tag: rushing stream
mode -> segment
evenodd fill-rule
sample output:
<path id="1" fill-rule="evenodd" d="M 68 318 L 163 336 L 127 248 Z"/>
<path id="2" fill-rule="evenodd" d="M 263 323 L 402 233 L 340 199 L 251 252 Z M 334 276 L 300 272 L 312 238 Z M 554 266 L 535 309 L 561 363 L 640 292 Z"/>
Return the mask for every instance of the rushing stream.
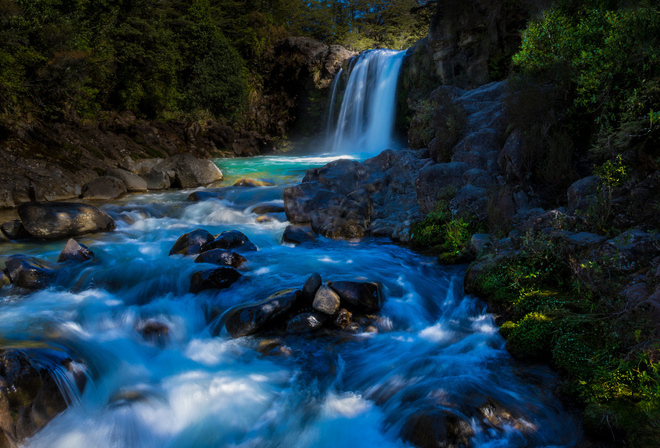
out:
<path id="1" fill-rule="evenodd" d="M 83 394 L 78 394 L 68 374 L 60 372 L 60 382 L 70 395 L 71 406 L 25 444 L 30 447 L 58 448 L 243 447 L 410 447 L 401 437 L 418 415 L 450 415 L 449 422 L 469 422 L 472 447 L 533 447 L 576 446 L 582 434 L 578 423 L 552 396 L 553 374 L 542 368 L 519 365 L 511 360 L 484 303 L 462 293 L 463 267 L 440 266 L 435 260 L 378 238 L 351 242 L 322 239 L 296 247 L 280 243 L 285 222 L 257 223 L 252 207 L 264 203 L 280 204 L 284 185 L 298 182 L 306 169 L 328 163 L 329 157 L 267 157 L 218 161 L 229 186 L 240 176 L 270 178 L 277 186 L 256 188 L 220 187 L 222 198 L 193 203 L 186 200 L 191 191 L 135 195 L 102 207 L 118 220 L 116 232 L 78 239 L 96 253 L 93 260 L 61 274 L 55 287 L 19 297 L 5 287 L 0 316 L 0 331 L 7 346 L 28 347 L 45 361 L 71 356 L 89 379 Z M 311 272 L 319 272 L 325 280 L 365 280 L 381 282 L 386 296 L 377 333 L 346 335 L 294 335 L 281 337 L 281 345 L 263 355 L 259 337 L 232 339 L 224 332 L 214 338 L 209 317 L 237 304 L 259 299 L 284 288 L 301 287 Z M 227 290 L 189 294 L 191 273 L 212 266 L 196 264 L 191 257 L 167 255 L 178 236 L 200 227 L 215 233 L 232 229 L 242 230 L 260 249 L 246 254 L 248 262 L 241 279 Z M 63 243 L 4 245 L 2 254 L 26 253 L 55 261 Z M 168 335 L 155 340 L 143 337 L 137 329 L 151 320 L 168 325 Z"/>

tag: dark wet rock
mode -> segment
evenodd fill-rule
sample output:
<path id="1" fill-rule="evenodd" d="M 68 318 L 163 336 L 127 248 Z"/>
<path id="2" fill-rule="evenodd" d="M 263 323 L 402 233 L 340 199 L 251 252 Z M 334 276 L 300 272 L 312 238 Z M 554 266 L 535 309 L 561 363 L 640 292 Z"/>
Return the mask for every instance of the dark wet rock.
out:
<path id="1" fill-rule="evenodd" d="M 315 312 L 313 313 L 303 313 L 296 316 L 289 320 L 287 323 L 286 331 L 289 333 L 300 333 L 313 331 L 321 328 L 328 317 L 328 316 L 322 313 Z"/>
<path id="2" fill-rule="evenodd" d="M 282 237 L 282 241 L 286 243 L 295 244 L 301 244 L 307 242 L 312 241 L 316 239 L 317 235 L 312 231 L 311 226 L 289 225 L 285 230 Z"/>
<path id="3" fill-rule="evenodd" d="M 29 234 L 35 237 L 45 239 L 57 239 L 92 233 L 112 231 L 117 227 L 114 220 L 106 213 L 91 205 L 79 203 L 51 202 L 34 202 L 22 204 L 18 207 L 18 213 L 25 228 Z"/>
<path id="4" fill-rule="evenodd" d="M 27 232 L 20 219 L 7 222 L 3 223 L 0 227 L 0 234 L 4 235 L 8 240 L 21 240 L 28 239 L 32 236 Z"/>
<path id="5" fill-rule="evenodd" d="M 287 218 L 290 222 L 302 224 L 309 223 L 313 212 L 330 207 L 339 207 L 343 200 L 343 196 L 332 191 L 323 189 L 319 184 L 305 183 L 299 185 L 285 188 L 283 193 L 284 205 Z"/>
<path id="6" fill-rule="evenodd" d="M 264 204 L 256 206 L 252 209 L 252 213 L 254 213 L 258 215 L 262 215 L 272 213 L 282 213 L 286 211 L 282 205 L 268 204 Z"/>
<path id="7" fill-rule="evenodd" d="M 138 324 L 136 329 L 146 341 L 150 342 L 157 345 L 163 345 L 168 342 L 170 329 L 168 325 L 165 323 L 156 319 L 148 319 Z"/>
<path id="8" fill-rule="evenodd" d="M 283 213 L 282 213 L 278 213 L 280 214 L 271 214 L 261 215 L 257 217 L 255 221 L 260 224 L 264 224 L 274 222 L 285 222 L 287 217 L 283 216 Z"/>
<path id="9" fill-rule="evenodd" d="M 572 210 L 579 209 L 584 209 L 595 202 L 595 197 L 599 182 L 598 176 L 588 176 L 573 183 L 567 190 L 568 208 Z"/>
<path id="10" fill-rule="evenodd" d="M 256 246 L 249 239 L 246 235 L 239 231 L 232 230 L 222 232 L 211 241 L 205 244 L 202 248 L 203 252 L 209 251 L 213 249 L 229 249 L 244 252 L 254 251 L 258 250 Z"/>
<path id="11" fill-rule="evenodd" d="M 229 311 L 225 323 L 225 327 L 232 337 L 236 338 L 255 334 L 268 329 L 278 322 L 281 318 L 285 318 L 288 313 L 294 306 L 300 297 L 301 293 L 299 290 L 293 290 L 289 289 L 276 293 L 261 301 L 239 306 Z"/>
<path id="12" fill-rule="evenodd" d="M 343 281 L 337 282 L 329 282 L 328 286 L 338 294 L 342 301 L 363 311 L 370 312 L 379 311 L 381 307 L 382 301 L 381 286 L 377 283 L 371 283 Z"/>
<path id="13" fill-rule="evenodd" d="M 319 311 L 328 315 L 333 315 L 339 308 L 341 303 L 340 296 L 334 291 L 330 288 L 326 286 L 321 286 L 317 291 L 314 297 L 313 308 Z"/>
<path id="14" fill-rule="evenodd" d="M 0 270 L 0 289 L 11 284 L 11 282 L 8 276 L 4 271 L 5 270 Z"/>
<path id="15" fill-rule="evenodd" d="M 242 178 L 235 182 L 232 186 L 239 187 L 257 187 L 274 186 L 275 184 L 271 181 L 260 179 Z"/>
<path id="16" fill-rule="evenodd" d="M 233 267 L 234 268 L 239 268 L 247 261 L 246 258 L 239 254 L 228 250 L 220 249 L 215 249 L 201 253 L 195 260 L 196 263 L 208 263 Z"/>
<path id="17" fill-rule="evenodd" d="M 204 186 L 223 179 L 222 173 L 212 161 L 204 159 L 199 159 L 190 154 L 183 154 L 168 158 L 154 167 L 151 172 L 159 172 L 168 173 L 170 176 L 171 186 L 178 188 L 192 188 Z"/>
<path id="18" fill-rule="evenodd" d="M 0 446 L 7 447 L 14 447 L 33 435 L 67 407 L 66 401 L 51 374 L 44 368 L 33 366 L 30 358 L 27 353 L 19 350 L 8 349 L 0 351 L 0 426 L 2 430 L 0 434 Z"/>
<path id="19" fill-rule="evenodd" d="M 475 435 L 469 420 L 442 409 L 434 409 L 424 412 L 419 412 L 409 417 L 402 428 L 401 437 L 406 441 L 420 448 L 462 448 L 470 446 L 470 440 Z"/>
<path id="20" fill-rule="evenodd" d="M 105 172 L 105 175 L 108 176 L 120 179 L 124 184 L 128 192 L 142 192 L 147 191 L 148 187 L 147 181 L 138 175 L 126 170 L 119 168 L 113 168 L 115 169 L 110 169 Z"/>
<path id="21" fill-rule="evenodd" d="M 171 178 L 168 173 L 160 171 L 153 171 L 145 174 L 141 174 L 141 176 L 146 182 L 148 190 L 163 190 L 171 188 Z"/>
<path id="22" fill-rule="evenodd" d="M 206 191 L 197 191 L 190 194 L 187 198 L 188 201 L 195 202 L 200 202 L 210 200 L 215 200 L 222 199 L 222 197 L 219 193 Z"/>
<path id="23" fill-rule="evenodd" d="M 352 313 L 347 310 L 343 308 L 339 310 L 337 314 L 333 318 L 332 322 L 334 326 L 338 328 L 343 330 L 347 328 L 351 323 Z"/>
<path id="24" fill-rule="evenodd" d="M 574 233 L 570 232 L 562 232 L 558 239 L 563 243 L 570 252 L 587 250 L 591 250 L 599 246 L 607 240 L 607 238 L 599 235 L 587 232 Z"/>
<path id="25" fill-rule="evenodd" d="M 127 193 L 127 188 L 122 180 L 111 176 L 102 176 L 89 182 L 83 186 L 82 191 L 81 198 L 89 200 L 110 200 L 115 199 Z"/>
<path id="26" fill-rule="evenodd" d="M 94 257 L 94 253 L 90 250 L 84 245 L 80 243 L 73 239 L 69 239 L 64 249 L 60 254 L 58 259 L 58 263 L 69 262 L 82 262 L 90 260 Z"/>
<path id="27" fill-rule="evenodd" d="M 0 229 L 0 243 L 4 243 L 9 242 L 11 241 Z"/>
<path id="28" fill-rule="evenodd" d="M 204 229 L 197 229 L 179 237 L 170 251 L 168 255 L 173 255 L 177 254 L 184 255 L 193 255 L 201 252 L 203 246 L 213 241 L 214 240 L 214 236 Z"/>
<path id="29" fill-rule="evenodd" d="M 55 271 L 52 266 L 42 260 L 25 255 L 18 254 L 9 257 L 5 260 L 6 272 L 14 286 L 31 290 L 36 290 L 46 288 L 52 284 L 55 276 Z"/>
<path id="30" fill-rule="evenodd" d="M 488 234 L 475 234 L 471 236 L 470 247 L 470 251 L 474 254 L 478 254 L 480 253 L 492 245 L 493 241 L 492 237 Z"/>
<path id="31" fill-rule="evenodd" d="M 284 344 L 282 340 L 274 338 L 275 339 L 263 339 L 259 341 L 259 344 L 256 350 L 263 355 L 268 356 L 283 356 L 287 357 L 291 356 L 292 352 L 290 348 Z"/>
<path id="32" fill-rule="evenodd" d="M 198 293 L 205 290 L 218 289 L 224 289 L 228 288 L 240 278 L 241 274 L 234 268 L 224 266 L 219 268 L 207 270 L 195 273 L 191 278 L 190 291 L 193 293 Z"/>
<path id="33" fill-rule="evenodd" d="M 420 209 L 422 213 L 429 213 L 434 209 L 438 196 L 442 190 L 450 186 L 461 186 L 463 183 L 463 174 L 471 168 L 467 163 L 459 162 L 452 162 L 450 163 L 442 163 L 428 166 L 419 171 L 416 182 L 416 194 Z"/>
<path id="34" fill-rule="evenodd" d="M 527 181 L 531 173 L 526 164 L 525 158 L 523 154 L 523 144 L 524 132 L 519 129 L 515 129 L 507 139 L 498 158 L 498 163 L 501 170 L 509 179 L 516 181 Z"/>
<path id="35" fill-rule="evenodd" d="M 312 302 L 318 290 L 322 284 L 322 279 L 319 273 L 312 273 L 306 281 L 303 287 L 302 291 L 305 302 Z"/>
<path id="36" fill-rule="evenodd" d="M 660 236 L 635 229 L 632 229 L 622 233 L 618 236 L 603 243 L 598 252 L 598 259 L 602 260 L 605 265 L 619 271 L 632 271 L 646 265 L 649 261 L 660 253 Z"/>

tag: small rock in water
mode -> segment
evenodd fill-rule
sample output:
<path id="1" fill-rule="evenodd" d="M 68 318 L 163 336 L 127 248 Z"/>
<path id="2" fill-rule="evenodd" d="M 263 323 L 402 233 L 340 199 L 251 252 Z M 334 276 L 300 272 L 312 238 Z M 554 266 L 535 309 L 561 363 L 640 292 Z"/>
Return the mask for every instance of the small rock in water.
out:
<path id="1" fill-rule="evenodd" d="M 332 315 L 339 309 L 340 305 L 340 296 L 327 286 L 321 286 L 317 291 L 314 298 L 313 304 L 313 308 L 319 311 L 328 315 Z"/>
<path id="2" fill-rule="evenodd" d="M 337 282 L 329 282 L 328 286 L 336 292 L 343 301 L 364 311 L 369 312 L 379 311 L 381 307 L 382 297 L 380 284 L 376 283 L 367 283 L 343 281 Z"/>
<path id="3" fill-rule="evenodd" d="M 285 345 L 280 339 L 264 339 L 259 342 L 259 346 L 257 347 L 257 351 L 263 355 L 268 356 L 283 356 L 287 357 L 292 354 L 291 349 Z"/>
<path id="4" fill-rule="evenodd" d="M 182 235 L 176 242 L 168 254 L 173 255 L 177 254 L 184 255 L 193 255 L 201 252 L 203 246 L 214 240 L 214 236 L 204 229 L 197 229 L 193 231 Z"/>
<path id="5" fill-rule="evenodd" d="M 319 273 L 312 273 L 306 281 L 303 287 L 303 296 L 306 302 L 310 302 L 314 300 L 316 293 L 322 284 L 322 279 Z"/>
<path id="6" fill-rule="evenodd" d="M 145 340 L 153 343 L 157 345 L 164 345 L 169 338 L 169 326 L 165 323 L 155 319 L 148 319 L 138 325 L 137 330 Z"/>
<path id="7" fill-rule="evenodd" d="M 276 185 L 273 182 L 261 179 L 242 178 L 235 182 L 233 186 L 238 187 L 257 187 L 272 186 Z"/>
<path id="8" fill-rule="evenodd" d="M 284 290 L 272 295 L 264 300 L 246 305 L 239 306 L 228 312 L 228 316 L 225 322 L 225 327 L 231 336 L 235 338 L 251 335 L 264 331 L 270 328 L 289 312 L 294 306 L 299 299 L 302 291 L 289 289 Z"/>
<path id="9" fill-rule="evenodd" d="M 260 224 L 264 224 L 266 223 L 278 221 L 273 216 L 269 215 L 261 215 L 256 218 L 256 222 Z"/>
<path id="10" fill-rule="evenodd" d="M 0 233 L 4 235 L 7 239 L 12 240 L 18 240 L 29 239 L 31 236 L 26 230 L 20 220 L 15 220 L 3 223 L 0 227 Z"/>
<path id="11" fill-rule="evenodd" d="M 469 421 L 442 409 L 437 409 L 417 413 L 409 417 L 402 429 L 401 437 L 405 440 L 420 448 L 455 447 L 466 447 L 470 446 L 470 440 L 474 435 L 474 431 Z"/>
<path id="12" fill-rule="evenodd" d="M 58 263 L 61 263 L 69 261 L 78 262 L 82 262 L 87 261 L 93 258 L 94 253 L 90 250 L 84 245 L 79 243 L 73 239 L 69 239 L 64 249 L 60 254 L 58 259 Z"/>
<path id="13" fill-rule="evenodd" d="M 328 316 L 321 313 L 304 313 L 294 317 L 287 322 L 287 333 L 298 333 L 316 330 L 322 327 Z"/>
<path id="14" fill-rule="evenodd" d="M 208 200 L 218 199 L 222 199 L 222 196 L 218 193 L 211 192 L 207 191 L 197 191 L 190 194 L 187 198 L 188 201 L 195 202 L 200 202 Z"/>
<path id="15" fill-rule="evenodd" d="M 55 275 L 55 270 L 45 262 L 36 258 L 24 255 L 18 254 L 5 259 L 6 271 L 13 285 L 19 287 L 32 290 L 36 290 L 46 288 L 51 285 Z"/>
<path id="16" fill-rule="evenodd" d="M 239 268 L 247 261 L 246 258 L 239 254 L 228 250 L 220 249 L 214 249 L 209 251 L 201 253 L 195 260 L 196 263 L 208 263 L 233 267 L 234 268 Z"/>
<path id="17" fill-rule="evenodd" d="M 241 274 L 233 268 L 229 267 L 221 267 L 219 268 L 203 271 L 192 274 L 190 290 L 193 293 L 198 293 L 205 290 L 214 289 L 224 289 L 228 288 L 240 278 Z"/>
<path id="18" fill-rule="evenodd" d="M 252 213 L 259 215 L 262 215 L 272 213 L 282 213 L 285 211 L 284 207 L 280 205 L 268 204 L 262 204 L 264 205 L 259 205 L 253 208 Z"/>
<path id="19" fill-rule="evenodd" d="M 317 236 L 312 230 L 310 226 L 289 225 L 285 230 L 282 238 L 283 242 L 293 244 L 300 244 L 311 241 L 315 240 Z"/>
<path id="20" fill-rule="evenodd" d="M 340 309 L 333 321 L 333 325 L 342 330 L 347 328 L 351 323 L 352 313 L 345 309 Z"/>
<path id="21" fill-rule="evenodd" d="M 249 239 L 246 235 L 239 231 L 233 230 L 229 231 L 225 231 L 216 236 L 214 240 L 207 243 L 202 247 L 202 253 L 214 249 L 230 249 L 238 251 L 256 251 L 257 247 Z"/>
<path id="22" fill-rule="evenodd" d="M 6 274 L 3 269 L 1 272 L 0 270 L 0 289 L 11 284 L 11 282 L 7 274 Z"/>

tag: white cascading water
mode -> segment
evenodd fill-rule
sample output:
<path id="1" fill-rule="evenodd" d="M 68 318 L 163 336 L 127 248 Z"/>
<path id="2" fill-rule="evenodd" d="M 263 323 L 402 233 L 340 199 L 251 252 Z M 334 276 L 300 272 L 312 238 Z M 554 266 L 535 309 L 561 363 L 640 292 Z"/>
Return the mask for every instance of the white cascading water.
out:
<path id="1" fill-rule="evenodd" d="M 343 99 L 333 135 L 328 136 L 330 151 L 335 154 L 376 154 L 386 149 L 395 149 L 394 129 L 397 85 L 405 51 L 383 50 L 371 50 L 363 53 L 354 60 L 348 74 L 348 82 L 343 94 Z M 333 117 L 333 110 L 338 92 L 335 85 L 332 92 L 330 117 Z"/>

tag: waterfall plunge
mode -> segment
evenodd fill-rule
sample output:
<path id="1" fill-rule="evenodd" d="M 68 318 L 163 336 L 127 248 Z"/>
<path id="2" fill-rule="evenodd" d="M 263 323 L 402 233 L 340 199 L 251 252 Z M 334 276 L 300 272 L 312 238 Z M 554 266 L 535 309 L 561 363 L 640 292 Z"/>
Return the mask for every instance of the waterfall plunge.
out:
<path id="1" fill-rule="evenodd" d="M 363 53 L 354 60 L 348 74 L 348 84 L 342 93 L 333 85 L 331 105 L 335 105 L 337 94 L 343 93 L 341 107 L 333 135 L 328 131 L 328 143 L 330 151 L 336 154 L 375 153 L 396 147 L 394 139 L 394 129 L 396 102 L 396 89 L 405 51 L 381 50 L 372 50 Z M 328 118 L 332 121 L 334 117 L 332 106 Z"/>

